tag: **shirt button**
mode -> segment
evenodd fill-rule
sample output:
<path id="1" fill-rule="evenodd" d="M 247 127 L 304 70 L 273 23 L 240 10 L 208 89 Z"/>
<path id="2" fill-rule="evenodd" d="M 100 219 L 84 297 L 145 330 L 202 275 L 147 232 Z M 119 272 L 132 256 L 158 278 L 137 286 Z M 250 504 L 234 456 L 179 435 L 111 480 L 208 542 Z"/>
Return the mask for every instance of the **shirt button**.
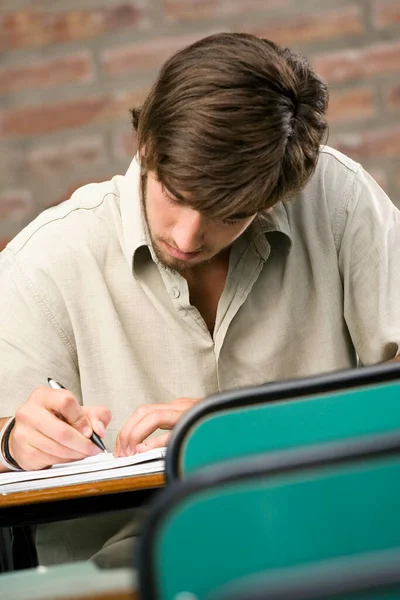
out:
<path id="1" fill-rule="evenodd" d="M 172 297 L 175 299 L 179 297 L 180 296 L 180 292 L 178 288 L 174 287 L 173 289 L 172 287 Z"/>

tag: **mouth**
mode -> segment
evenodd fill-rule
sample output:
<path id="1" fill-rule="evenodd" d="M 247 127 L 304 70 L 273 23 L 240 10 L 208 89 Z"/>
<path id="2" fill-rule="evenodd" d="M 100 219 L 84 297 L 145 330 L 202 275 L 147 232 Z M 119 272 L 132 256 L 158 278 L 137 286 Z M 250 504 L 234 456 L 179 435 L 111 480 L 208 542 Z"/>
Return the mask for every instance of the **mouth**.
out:
<path id="1" fill-rule="evenodd" d="M 167 242 L 163 241 L 163 243 L 166 249 L 170 255 L 179 260 L 188 261 L 193 260 L 193 259 L 198 257 L 201 253 L 201 251 L 189 252 L 191 253 L 183 252 L 168 244 Z"/>

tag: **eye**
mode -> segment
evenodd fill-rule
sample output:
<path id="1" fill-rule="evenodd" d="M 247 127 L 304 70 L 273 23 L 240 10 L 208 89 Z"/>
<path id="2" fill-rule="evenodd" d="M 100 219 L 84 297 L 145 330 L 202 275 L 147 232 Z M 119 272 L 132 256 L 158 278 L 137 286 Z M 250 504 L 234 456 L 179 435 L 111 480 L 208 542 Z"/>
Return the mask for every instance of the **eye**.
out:
<path id="1" fill-rule="evenodd" d="M 222 219 L 221 222 L 225 225 L 234 225 L 241 221 L 241 219 L 230 217 L 232 218 Z"/>
<path id="2" fill-rule="evenodd" d="M 176 204 L 177 202 L 177 200 L 169 195 L 166 191 L 164 187 L 162 191 L 162 192 L 165 199 L 171 204 Z"/>
<path id="3" fill-rule="evenodd" d="M 253 216 L 254 215 L 244 214 L 238 214 L 231 217 L 226 218 L 221 220 L 222 223 L 228 225 L 234 225 L 239 223 Z"/>

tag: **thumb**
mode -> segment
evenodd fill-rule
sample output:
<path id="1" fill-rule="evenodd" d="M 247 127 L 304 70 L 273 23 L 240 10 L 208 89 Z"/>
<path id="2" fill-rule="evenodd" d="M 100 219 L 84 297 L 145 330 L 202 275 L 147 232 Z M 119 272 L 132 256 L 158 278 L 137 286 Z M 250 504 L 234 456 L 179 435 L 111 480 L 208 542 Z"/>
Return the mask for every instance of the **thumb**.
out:
<path id="1" fill-rule="evenodd" d="M 89 406 L 84 409 L 87 417 L 94 431 L 101 437 L 103 437 L 106 429 L 110 422 L 112 417 L 111 411 L 107 407 L 101 406 Z"/>

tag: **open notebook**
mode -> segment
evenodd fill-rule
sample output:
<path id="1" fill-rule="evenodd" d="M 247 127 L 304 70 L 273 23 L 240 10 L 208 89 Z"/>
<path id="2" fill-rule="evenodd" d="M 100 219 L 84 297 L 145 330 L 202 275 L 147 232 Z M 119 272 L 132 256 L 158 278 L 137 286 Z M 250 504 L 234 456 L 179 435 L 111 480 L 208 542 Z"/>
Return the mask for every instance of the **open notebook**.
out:
<path id="1" fill-rule="evenodd" d="M 128 476 L 161 472 L 164 471 L 164 460 L 166 451 L 165 447 L 126 457 L 116 458 L 110 451 L 78 461 L 55 465 L 48 469 L 36 471 L 24 471 L 0 473 L 0 494 L 49 488 L 88 482 L 119 478 Z"/>

